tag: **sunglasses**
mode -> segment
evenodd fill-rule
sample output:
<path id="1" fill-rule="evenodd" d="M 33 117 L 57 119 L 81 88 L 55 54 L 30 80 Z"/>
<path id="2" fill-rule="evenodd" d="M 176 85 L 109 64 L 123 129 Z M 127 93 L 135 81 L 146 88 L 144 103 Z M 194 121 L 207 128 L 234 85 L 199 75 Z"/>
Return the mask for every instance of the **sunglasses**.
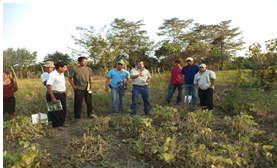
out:
<path id="1" fill-rule="evenodd" d="M 199 68 L 203 68 L 205 67 L 201 67 Z"/>

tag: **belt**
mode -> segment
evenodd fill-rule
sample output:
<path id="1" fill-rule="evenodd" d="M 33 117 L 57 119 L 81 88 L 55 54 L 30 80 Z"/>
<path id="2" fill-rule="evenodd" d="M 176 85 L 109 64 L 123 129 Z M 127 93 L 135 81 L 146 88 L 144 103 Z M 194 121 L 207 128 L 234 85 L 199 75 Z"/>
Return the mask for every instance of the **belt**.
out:
<path id="1" fill-rule="evenodd" d="M 134 86 L 141 87 L 145 87 L 149 85 L 132 85 Z"/>
<path id="2" fill-rule="evenodd" d="M 53 93 L 64 94 L 65 92 L 53 91 L 52 90 Z"/>

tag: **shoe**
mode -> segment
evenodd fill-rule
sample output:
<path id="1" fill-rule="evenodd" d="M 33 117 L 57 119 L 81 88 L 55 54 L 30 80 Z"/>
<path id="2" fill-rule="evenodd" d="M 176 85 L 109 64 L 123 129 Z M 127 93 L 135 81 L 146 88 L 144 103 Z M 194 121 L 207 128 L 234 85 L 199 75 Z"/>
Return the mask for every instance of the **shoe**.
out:
<path id="1" fill-rule="evenodd" d="M 179 105 L 181 103 L 177 101 L 176 104 Z"/>
<path id="2" fill-rule="evenodd" d="M 66 124 L 62 124 L 61 127 L 68 127 L 70 126 Z"/>
<path id="3" fill-rule="evenodd" d="M 78 123 L 80 119 L 78 118 L 77 118 L 73 121 L 76 123 Z"/>
<path id="4" fill-rule="evenodd" d="M 149 112 L 144 114 L 147 115 L 148 115 L 152 116 L 153 114 Z"/>
<path id="5" fill-rule="evenodd" d="M 194 106 L 193 109 L 196 110 L 198 109 L 197 106 Z"/>
<path id="6" fill-rule="evenodd" d="M 166 101 L 168 105 L 169 103 L 170 105 L 170 101 Z"/>
<path id="7" fill-rule="evenodd" d="M 62 131 L 65 129 L 61 127 L 56 127 L 57 130 Z"/>

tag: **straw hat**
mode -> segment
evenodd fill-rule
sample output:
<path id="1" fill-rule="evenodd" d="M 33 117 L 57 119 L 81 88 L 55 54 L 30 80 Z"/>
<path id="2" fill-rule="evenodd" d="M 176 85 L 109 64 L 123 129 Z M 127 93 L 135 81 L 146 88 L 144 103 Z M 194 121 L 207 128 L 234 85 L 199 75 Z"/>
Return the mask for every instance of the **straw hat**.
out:
<path id="1" fill-rule="evenodd" d="M 46 61 L 44 67 L 55 67 L 54 64 L 54 62 L 52 61 Z"/>

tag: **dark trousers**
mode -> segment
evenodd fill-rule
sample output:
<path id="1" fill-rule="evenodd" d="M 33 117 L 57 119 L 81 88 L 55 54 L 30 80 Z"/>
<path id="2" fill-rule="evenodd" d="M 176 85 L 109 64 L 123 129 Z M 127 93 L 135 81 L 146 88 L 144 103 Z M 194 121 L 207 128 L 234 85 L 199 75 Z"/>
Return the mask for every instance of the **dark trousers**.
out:
<path id="1" fill-rule="evenodd" d="M 87 107 L 87 115 L 89 118 L 92 112 L 92 94 L 89 94 L 87 90 L 81 90 L 77 89 L 73 92 L 75 93 L 74 102 L 74 115 L 75 119 L 80 119 L 81 117 L 81 113 L 83 98 L 85 98 L 85 100 Z"/>
<path id="2" fill-rule="evenodd" d="M 49 117 L 50 119 L 51 117 L 52 122 L 52 126 L 55 128 L 63 125 L 65 121 L 66 117 L 66 97 L 65 93 L 62 94 L 54 93 L 55 98 L 58 100 L 60 100 L 63 108 L 63 110 L 57 111 L 52 111 L 48 113 Z M 49 100 L 48 98 L 47 100 Z M 50 99 L 51 101 L 51 98 Z"/>
<path id="3" fill-rule="evenodd" d="M 199 89 L 198 92 L 199 97 L 200 101 L 200 104 L 202 108 L 207 108 L 208 110 L 212 110 L 213 108 L 213 89 L 211 88 L 207 88 L 209 89 L 203 90 Z"/>

